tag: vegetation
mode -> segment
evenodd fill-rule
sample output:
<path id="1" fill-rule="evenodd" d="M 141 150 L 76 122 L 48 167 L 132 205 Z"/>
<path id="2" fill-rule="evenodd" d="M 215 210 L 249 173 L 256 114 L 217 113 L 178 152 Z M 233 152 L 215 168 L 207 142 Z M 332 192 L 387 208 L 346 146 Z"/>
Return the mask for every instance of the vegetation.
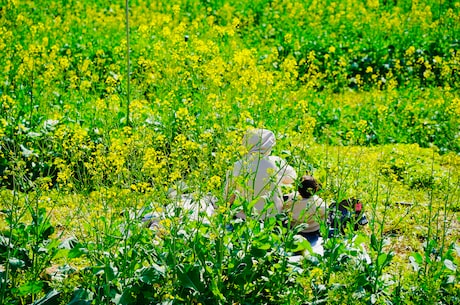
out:
<path id="1" fill-rule="evenodd" d="M 0 6 L 0 159 L 0 304 L 444 304 L 460 303 L 459 184 L 460 174 L 460 2 L 454 0 L 368 1 L 347 0 L 341 1 L 292 0 L 216 1 L 173 0 L 169 1 L 3 0 Z M 324 239 L 325 255 L 306 255 L 302 261 L 292 260 L 293 253 L 308 250 L 309 244 L 281 226 L 288 214 L 261 222 L 255 217 L 242 223 L 233 219 L 239 208 L 248 209 L 249 202 L 227 203 L 223 195 L 226 172 L 242 153 L 241 136 L 250 126 L 272 129 L 278 138 L 274 153 L 285 158 L 300 173 L 312 173 L 323 185 L 321 196 L 329 202 L 355 196 L 361 199 L 370 224 L 357 232 L 347 231 L 345 236 Z M 192 192 L 197 199 L 209 194 L 217 198 L 217 213 L 207 221 L 197 221 L 179 210 L 161 220 L 158 230 L 148 230 L 140 220 L 145 211 L 161 211 L 178 202 L 171 192 Z M 327 225 L 323 220 L 322 231 L 326 237 Z"/>

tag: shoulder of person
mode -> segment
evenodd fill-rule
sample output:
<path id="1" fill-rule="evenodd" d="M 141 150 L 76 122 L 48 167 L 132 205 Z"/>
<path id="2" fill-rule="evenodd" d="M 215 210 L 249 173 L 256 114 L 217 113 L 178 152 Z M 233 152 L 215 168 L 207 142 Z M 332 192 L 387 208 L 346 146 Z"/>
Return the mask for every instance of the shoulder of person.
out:
<path id="1" fill-rule="evenodd" d="M 269 156 L 269 160 L 275 163 L 276 165 L 283 166 L 287 164 L 285 160 L 282 158 L 278 156 Z"/>
<path id="2" fill-rule="evenodd" d="M 313 195 L 311 198 L 312 201 L 314 201 L 316 205 L 326 205 L 326 201 L 325 203 L 324 199 L 317 195 Z"/>

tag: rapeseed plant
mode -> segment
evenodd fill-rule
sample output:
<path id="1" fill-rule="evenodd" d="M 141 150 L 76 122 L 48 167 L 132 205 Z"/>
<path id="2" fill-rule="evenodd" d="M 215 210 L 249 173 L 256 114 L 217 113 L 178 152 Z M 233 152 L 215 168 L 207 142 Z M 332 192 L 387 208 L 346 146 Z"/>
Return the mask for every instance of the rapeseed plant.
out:
<path id="1" fill-rule="evenodd" d="M 20 266 L 14 258 L 0 261 L 2 302 L 26 302 L 28 290 L 35 299 L 51 297 L 50 288 L 62 291 L 60 302 L 151 303 L 164 301 L 214 303 L 271 303 L 330 302 L 345 292 L 347 302 L 410 303 L 435 295 L 447 303 L 458 300 L 458 244 L 458 166 L 460 109 L 458 63 L 459 2 L 432 1 L 404 3 L 369 1 L 285 1 L 221 2 L 177 1 L 173 3 L 138 1 L 128 9 L 121 4 L 98 1 L 6 1 L 0 19 L 0 134 L 0 189 L 2 201 L 1 229 L 17 233 L 34 217 L 20 212 L 13 222 L 5 223 L 9 203 L 21 202 L 24 190 L 40 193 L 35 208 L 58 206 L 41 215 L 78 239 L 78 245 L 53 260 L 54 264 L 68 263 L 80 266 L 79 275 L 67 282 L 47 281 L 45 286 L 24 284 L 33 276 L 20 267 L 14 277 L 1 268 Z M 232 223 L 233 212 L 222 195 L 227 169 L 246 151 L 237 144 L 248 127 L 272 128 L 279 137 L 277 149 L 299 172 L 312 172 L 324 185 L 323 197 L 329 201 L 358 196 L 368 205 L 373 224 L 357 237 L 370 248 L 374 269 L 356 261 L 350 267 L 336 259 L 354 255 L 348 244 L 335 240 L 329 256 L 311 258 L 295 266 L 286 261 L 291 236 L 275 228 L 275 223 Z M 140 224 L 122 212 L 152 205 L 159 209 L 175 202 L 166 196 L 170 186 L 184 181 L 200 193 L 216 195 L 219 212 L 211 226 L 187 221 L 187 217 L 164 219 L 159 234 L 136 227 Z M 11 252 L 2 232 L 1 255 Z M 124 36 L 125 12 L 129 14 L 129 37 Z M 50 244 L 54 245 L 61 236 L 50 235 Z M 237 229 L 232 233 L 226 229 L 230 222 Z M 126 67 L 128 44 L 131 68 Z M 427 222 L 435 228 L 427 234 Z M 19 283 L 22 290 L 13 289 Z"/>

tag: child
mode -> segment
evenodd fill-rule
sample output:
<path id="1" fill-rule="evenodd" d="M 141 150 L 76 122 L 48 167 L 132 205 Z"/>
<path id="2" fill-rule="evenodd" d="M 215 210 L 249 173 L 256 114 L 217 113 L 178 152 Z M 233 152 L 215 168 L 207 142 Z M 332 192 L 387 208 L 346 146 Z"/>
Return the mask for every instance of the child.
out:
<path id="1" fill-rule="evenodd" d="M 297 190 L 301 197 L 300 199 L 294 199 L 293 203 L 285 205 L 284 210 L 291 212 L 293 222 L 291 226 L 295 226 L 304 223 L 308 226 L 297 234 L 299 234 L 307 239 L 313 247 L 317 243 L 320 236 L 320 225 L 317 219 L 326 217 L 326 204 L 324 200 L 316 194 L 321 188 L 321 186 L 314 177 L 308 175 L 303 176 Z"/>

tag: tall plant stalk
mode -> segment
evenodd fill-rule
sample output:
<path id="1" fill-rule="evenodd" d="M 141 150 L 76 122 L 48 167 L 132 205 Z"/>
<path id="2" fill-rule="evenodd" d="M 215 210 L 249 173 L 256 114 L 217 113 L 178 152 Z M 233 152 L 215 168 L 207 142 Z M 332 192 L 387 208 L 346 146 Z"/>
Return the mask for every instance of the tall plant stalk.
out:
<path id="1" fill-rule="evenodd" d="M 430 256 L 432 252 L 434 246 L 431 241 L 437 238 L 433 239 L 433 232 L 432 223 L 437 217 L 437 212 L 433 211 L 434 207 L 433 208 L 434 194 L 434 183 L 430 183 L 429 195 L 428 216 L 428 220 L 426 237 L 425 254 L 424 271 L 424 275 L 427 276 L 430 266 Z M 435 151 L 433 148 L 432 153 L 431 173 L 431 177 L 434 181 L 434 171 L 435 155 Z"/>
<path id="2" fill-rule="evenodd" d="M 129 0 L 126 0 L 125 4 L 126 24 L 126 31 L 127 51 L 127 105 L 126 124 L 128 126 L 130 126 L 130 74 L 130 47 L 129 26 Z"/>

